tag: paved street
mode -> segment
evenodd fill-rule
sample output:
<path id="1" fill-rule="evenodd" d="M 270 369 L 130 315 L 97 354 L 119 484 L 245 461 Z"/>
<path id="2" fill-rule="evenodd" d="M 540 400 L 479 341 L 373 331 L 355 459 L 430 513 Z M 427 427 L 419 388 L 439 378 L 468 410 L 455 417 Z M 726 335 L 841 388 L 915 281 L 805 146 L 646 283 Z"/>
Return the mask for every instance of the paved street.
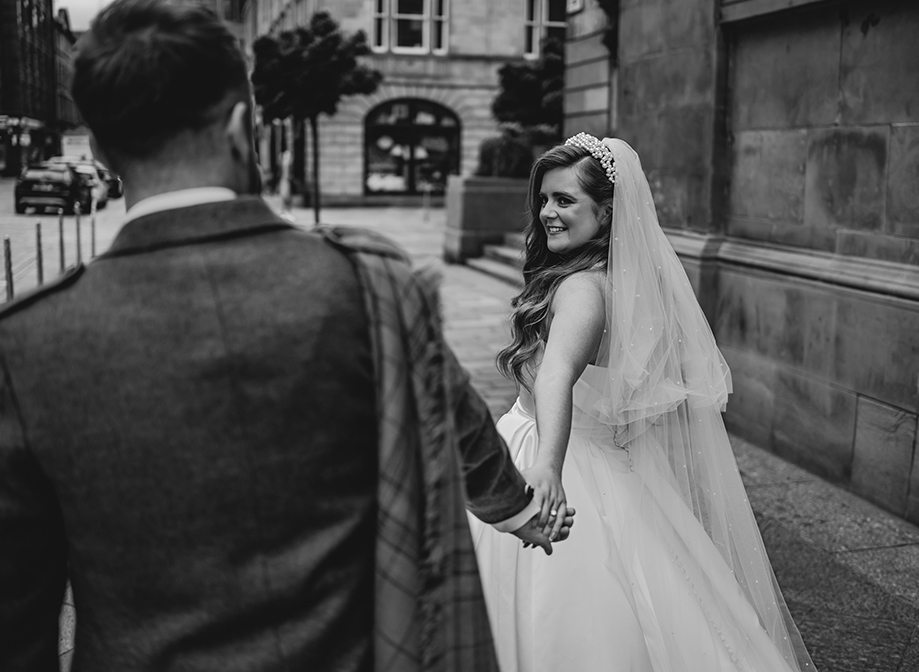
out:
<path id="1" fill-rule="evenodd" d="M 919 530 L 853 495 L 738 439 L 733 439 L 735 453 L 779 582 L 820 672 L 919 672 Z M 357 225 L 378 230 L 402 243 L 420 264 L 437 264 L 443 271 L 442 299 L 447 337 L 495 414 L 505 412 L 515 396 L 514 387 L 494 370 L 493 356 L 507 340 L 505 318 L 514 288 L 463 266 L 445 266 L 439 261 L 445 212 L 433 209 L 426 219 L 422 210 L 409 208 L 377 208 L 373 209 L 329 209 L 323 214 L 326 223 Z M 34 236 L 35 215 L 12 215 L 11 181 L 0 183 L 0 232 L 13 240 L 16 290 L 34 285 L 34 267 L 28 259 L 29 238 Z M 102 251 L 113 237 L 123 210 L 123 200 L 115 201 L 97 217 L 97 251 Z M 56 220 L 40 216 L 55 233 L 46 239 L 46 278 L 56 274 Z M 72 610 L 65 609 L 62 651 L 69 649 Z M 312 213 L 298 209 L 294 217 L 306 224 L 312 222 Z M 65 233 L 65 243 L 75 246 L 75 235 Z M 84 235 L 84 255 L 89 249 Z M 66 219 L 72 230 L 73 218 Z"/>

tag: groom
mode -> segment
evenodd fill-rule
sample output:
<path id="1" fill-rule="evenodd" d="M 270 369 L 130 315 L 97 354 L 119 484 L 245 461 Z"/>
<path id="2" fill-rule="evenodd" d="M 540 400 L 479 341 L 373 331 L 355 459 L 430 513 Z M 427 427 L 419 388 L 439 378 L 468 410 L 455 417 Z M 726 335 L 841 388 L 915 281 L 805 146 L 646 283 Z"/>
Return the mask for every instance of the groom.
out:
<path id="1" fill-rule="evenodd" d="M 127 220 L 107 254 L 0 311 L 0 670 L 7 672 L 57 670 L 58 613 L 68 575 L 78 613 L 73 668 L 88 672 L 111 670 L 495 670 L 496 666 L 465 515 L 464 494 L 477 517 L 552 551 L 531 513 L 524 485 L 483 406 L 443 341 L 431 297 L 391 243 L 357 231 L 303 232 L 276 216 L 262 201 L 251 131 L 251 97 L 244 60 L 232 35 L 209 10 L 151 0 L 118 0 L 99 15 L 79 44 L 73 95 L 93 135 L 95 151 L 125 181 Z"/>

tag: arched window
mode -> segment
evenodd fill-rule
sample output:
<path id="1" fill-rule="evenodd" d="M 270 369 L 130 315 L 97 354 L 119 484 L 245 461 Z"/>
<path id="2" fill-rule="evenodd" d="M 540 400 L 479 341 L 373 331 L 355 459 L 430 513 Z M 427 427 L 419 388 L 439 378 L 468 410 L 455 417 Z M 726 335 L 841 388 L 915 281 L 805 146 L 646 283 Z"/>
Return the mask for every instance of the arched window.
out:
<path id="1" fill-rule="evenodd" d="M 447 108 L 434 102 L 415 99 L 400 99 L 385 102 L 369 112 L 365 122 L 365 194 L 419 194 L 427 191 L 434 194 L 443 194 L 448 174 L 460 174 L 460 123 L 457 115 Z"/>

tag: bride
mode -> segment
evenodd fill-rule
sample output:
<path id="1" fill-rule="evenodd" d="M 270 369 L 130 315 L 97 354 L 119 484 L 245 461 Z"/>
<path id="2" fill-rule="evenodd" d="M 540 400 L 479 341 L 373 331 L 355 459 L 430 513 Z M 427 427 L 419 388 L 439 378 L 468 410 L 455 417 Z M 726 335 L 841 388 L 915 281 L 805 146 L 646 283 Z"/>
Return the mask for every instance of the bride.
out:
<path id="1" fill-rule="evenodd" d="M 565 506 L 577 507 L 577 524 L 551 557 L 523 550 L 517 540 L 471 518 L 474 541 L 501 668 L 505 672 L 722 672 L 803 672 L 814 668 L 781 596 L 742 485 L 721 415 L 731 388 L 730 373 L 678 259 L 659 226 L 650 190 L 636 153 L 623 141 L 580 134 L 544 154 L 532 168 L 529 191 L 531 222 L 526 233 L 525 288 L 512 304 L 513 342 L 497 356 L 500 369 L 519 384 L 519 399 L 498 425 L 540 508 L 540 522 L 551 537 L 558 535 Z"/>

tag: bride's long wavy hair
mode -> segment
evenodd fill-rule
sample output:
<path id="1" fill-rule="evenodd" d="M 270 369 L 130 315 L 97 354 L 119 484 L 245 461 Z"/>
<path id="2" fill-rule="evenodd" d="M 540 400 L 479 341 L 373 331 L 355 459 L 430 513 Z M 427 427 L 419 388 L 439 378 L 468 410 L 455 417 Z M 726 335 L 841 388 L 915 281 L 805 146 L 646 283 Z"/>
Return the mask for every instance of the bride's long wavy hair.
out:
<path id="1" fill-rule="evenodd" d="M 529 223 L 525 231 L 524 290 L 511 301 L 512 310 L 510 318 L 512 342 L 497 354 L 496 365 L 503 375 L 529 390 L 532 382 L 532 375 L 527 365 L 536 353 L 547 328 L 546 320 L 554 293 L 561 281 L 577 271 L 607 267 L 610 239 L 610 220 L 608 216 L 612 203 L 613 187 L 600 163 L 584 148 L 568 145 L 559 145 L 545 152 L 535 163 L 531 170 L 528 192 L 528 209 Z M 605 217 L 597 237 L 565 255 L 554 253 L 548 249 L 546 232 L 539 216 L 542 205 L 540 191 L 544 175 L 550 170 L 575 166 L 581 189 L 592 199 L 595 215 Z"/>

